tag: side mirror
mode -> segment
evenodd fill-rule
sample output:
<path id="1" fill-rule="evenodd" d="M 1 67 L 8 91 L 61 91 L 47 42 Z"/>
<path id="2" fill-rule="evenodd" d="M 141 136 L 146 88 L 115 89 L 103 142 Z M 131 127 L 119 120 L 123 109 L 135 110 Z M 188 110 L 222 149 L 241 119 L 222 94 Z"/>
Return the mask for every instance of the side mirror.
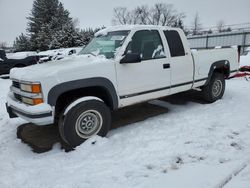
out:
<path id="1" fill-rule="evenodd" d="M 126 54 L 121 60 L 120 63 L 123 64 L 133 63 L 137 63 L 141 62 L 141 59 L 140 54 L 134 53 L 130 53 Z"/>

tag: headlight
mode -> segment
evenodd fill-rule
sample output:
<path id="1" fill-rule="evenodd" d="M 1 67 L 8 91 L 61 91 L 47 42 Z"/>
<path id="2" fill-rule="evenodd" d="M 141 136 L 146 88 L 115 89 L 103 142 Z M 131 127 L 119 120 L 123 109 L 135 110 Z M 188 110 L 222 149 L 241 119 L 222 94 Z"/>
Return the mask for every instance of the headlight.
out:
<path id="1" fill-rule="evenodd" d="M 41 85 L 39 84 L 25 84 L 21 83 L 20 85 L 20 89 L 23 91 L 33 93 L 41 93 Z"/>
<path id="2" fill-rule="evenodd" d="M 41 98 L 35 98 L 31 99 L 33 98 L 22 97 L 22 102 L 30 105 L 37 105 L 43 103 L 43 99 Z"/>

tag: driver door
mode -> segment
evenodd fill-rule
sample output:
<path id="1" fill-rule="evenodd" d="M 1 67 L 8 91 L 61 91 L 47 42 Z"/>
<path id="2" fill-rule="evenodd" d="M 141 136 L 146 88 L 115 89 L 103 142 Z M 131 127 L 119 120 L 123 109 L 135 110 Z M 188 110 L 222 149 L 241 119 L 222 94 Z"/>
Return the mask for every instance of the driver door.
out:
<path id="1" fill-rule="evenodd" d="M 118 90 L 119 96 L 121 100 L 121 105 L 124 106 L 139 102 L 137 100 L 144 101 L 162 96 L 168 95 L 170 90 L 170 59 L 166 57 L 164 46 L 162 42 L 161 35 L 158 30 L 144 30 L 140 31 L 137 31 L 133 36 L 131 41 L 127 47 L 125 55 L 129 53 L 135 54 L 139 54 L 141 58 L 141 62 L 137 63 L 118 63 L 116 66 L 117 76 Z"/>

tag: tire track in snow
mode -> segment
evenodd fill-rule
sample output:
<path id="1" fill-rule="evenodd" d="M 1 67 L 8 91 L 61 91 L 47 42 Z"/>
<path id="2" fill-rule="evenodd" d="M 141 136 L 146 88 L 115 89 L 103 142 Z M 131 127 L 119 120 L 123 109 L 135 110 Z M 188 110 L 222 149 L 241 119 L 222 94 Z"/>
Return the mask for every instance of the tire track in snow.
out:
<path id="1" fill-rule="evenodd" d="M 214 188 L 222 188 L 224 187 L 235 177 L 247 167 L 250 161 L 250 160 L 240 165 L 240 167 L 236 169 L 228 176 L 220 183 L 219 184 L 219 185 Z"/>

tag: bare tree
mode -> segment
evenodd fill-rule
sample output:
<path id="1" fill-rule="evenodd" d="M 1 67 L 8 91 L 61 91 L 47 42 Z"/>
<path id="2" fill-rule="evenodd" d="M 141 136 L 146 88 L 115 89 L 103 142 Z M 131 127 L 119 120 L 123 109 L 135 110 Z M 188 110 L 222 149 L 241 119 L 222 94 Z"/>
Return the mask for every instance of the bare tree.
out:
<path id="1" fill-rule="evenodd" d="M 192 34 L 195 35 L 199 34 L 201 32 L 202 28 L 202 26 L 198 12 L 197 12 L 194 18 L 192 25 Z"/>
<path id="2" fill-rule="evenodd" d="M 152 23 L 155 25 L 172 26 L 181 19 L 182 19 L 186 16 L 182 13 L 176 13 L 178 12 L 174 9 L 172 4 L 158 3 L 156 3 L 153 8 L 152 8 L 150 12 L 152 13 L 151 16 L 152 20 L 153 19 Z"/>
<path id="3" fill-rule="evenodd" d="M 5 42 L 0 42 L 0 49 L 6 49 L 7 45 L 7 43 Z"/>
<path id="4" fill-rule="evenodd" d="M 225 23 L 223 20 L 220 20 L 217 24 L 216 29 L 217 27 L 218 32 L 223 32 L 224 31 Z"/>
<path id="5" fill-rule="evenodd" d="M 152 22 L 150 18 L 150 11 L 148 7 L 149 6 L 143 5 L 141 6 L 139 6 L 135 8 L 135 9 L 131 11 L 130 15 L 132 20 L 132 23 L 130 24 L 145 24 L 143 25 L 149 24 L 153 24 L 150 22 Z"/>
<path id="6" fill-rule="evenodd" d="M 142 24 L 147 25 L 145 24 L 156 25 L 171 26 L 176 25 L 176 22 L 185 17 L 183 13 L 179 13 L 172 7 L 174 6 L 170 4 L 160 3 L 156 3 L 153 7 L 149 7 L 145 5 L 139 6 L 130 11 L 127 8 L 123 7 L 118 7 L 114 9 L 114 16 L 113 21 L 112 21 L 114 25 L 123 24 L 121 25 L 128 24 Z"/>
<path id="7" fill-rule="evenodd" d="M 130 13 L 127 9 L 126 7 L 116 7 L 118 8 L 114 8 L 114 17 L 112 21 L 112 22 L 114 25 L 118 25 L 120 24 L 122 25 L 131 24 L 131 17 Z"/>

